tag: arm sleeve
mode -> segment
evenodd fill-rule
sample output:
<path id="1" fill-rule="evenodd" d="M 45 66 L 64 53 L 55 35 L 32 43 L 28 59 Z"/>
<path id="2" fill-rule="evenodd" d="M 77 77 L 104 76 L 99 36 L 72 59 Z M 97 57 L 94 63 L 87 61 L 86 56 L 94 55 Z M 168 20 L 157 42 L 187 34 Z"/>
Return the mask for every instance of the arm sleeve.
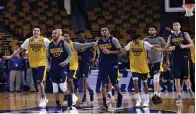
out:
<path id="1" fill-rule="evenodd" d="M 44 44 L 46 48 L 48 47 L 50 42 L 48 38 L 44 38 Z"/>
<path id="2" fill-rule="evenodd" d="M 151 50 L 151 49 L 153 46 L 149 43 L 146 41 L 144 41 L 144 46 L 145 50 Z"/>
<path id="3" fill-rule="evenodd" d="M 130 42 L 125 46 L 125 50 L 128 51 L 130 50 Z"/>
<path id="4" fill-rule="evenodd" d="M 22 48 L 27 50 L 28 49 L 29 39 L 30 38 L 26 39 L 22 45 L 21 46 Z"/>
<path id="5" fill-rule="evenodd" d="M 82 43 L 74 42 L 74 46 L 75 50 L 77 50 L 81 48 L 87 48 L 95 46 L 94 45 L 93 41 L 92 43 Z"/>
<path id="6" fill-rule="evenodd" d="M 142 40 L 146 41 L 148 40 L 148 39 L 147 37 Z"/>
<path id="7" fill-rule="evenodd" d="M 68 64 L 72 57 L 72 53 L 71 48 L 70 48 L 68 43 L 66 42 L 64 42 L 64 48 L 66 51 L 68 55 L 68 56 L 65 61 L 66 63 L 67 64 Z"/>
<path id="8" fill-rule="evenodd" d="M 165 46 L 166 44 L 166 42 L 163 37 L 160 37 L 159 40 L 160 40 L 161 46 Z"/>
<path id="9" fill-rule="evenodd" d="M 117 50 L 118 48 L 120 51 L 121 47 L 121 46 L 117 38 L 113 37 L 112 40 L 113 43 Z"/>

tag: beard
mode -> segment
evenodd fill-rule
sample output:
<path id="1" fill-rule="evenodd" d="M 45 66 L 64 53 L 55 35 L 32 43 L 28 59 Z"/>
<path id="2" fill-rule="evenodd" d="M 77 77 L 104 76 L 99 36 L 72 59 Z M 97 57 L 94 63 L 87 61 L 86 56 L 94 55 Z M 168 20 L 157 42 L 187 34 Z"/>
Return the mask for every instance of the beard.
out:
<path id="1" fill-rule="evenodd" d="M 154 33 L 149 33 L 149 36 L 155 36 L 156 34 L 155 33 L 153 34 Z"/>
<path id="2" fill-rule="evenodd" d="M 59 38 L 55 37 L 54 36 L 53 41 L 57 41 L 58 39 Z"/>

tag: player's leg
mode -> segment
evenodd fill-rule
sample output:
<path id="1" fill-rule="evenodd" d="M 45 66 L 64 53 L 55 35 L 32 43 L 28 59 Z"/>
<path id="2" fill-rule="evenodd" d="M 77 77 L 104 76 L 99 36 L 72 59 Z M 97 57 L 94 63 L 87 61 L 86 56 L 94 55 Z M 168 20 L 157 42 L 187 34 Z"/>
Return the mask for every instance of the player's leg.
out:
<path id="1" fill-rule="evenodd" d="M 175 86 L 177 94 L 177 100 L 176 101 L 177 103 L 182 102 L 181 87 L 180 81 L 181 77 L 181 73 L 180 68 L 178 61 L 174 60 L 173 61 L 173 68 L 172 69 L 175 80 Z"/>
<path id="2" fill-rule="evenodd" d="M 76 79 L 76 71 L 75 70 L 71 70 L 69 71 L 67 77 L 68 75 L 68 83 L 70 92 L 72 95 L 73 100 L 71 101 L 73 101 L 73 105 L 75 105 L 78 99 L 78 98 L 74 93 L 74 81 L 72 80 Z"/>
<path id="3" fill-rule="evenodd" d="M 120 88 L 118 84 L 118 76 L 119 72 L 118 74 L 118 69 L 114 68 L 112 69 L 110 69 L 109 78 L 118 95 L 117 100 L 117 106 L 115 107 L 120 107 L 122 105 L 122 101 L 123 97 L 121 93 Z"/>
<path id="4" fill-rule="evenodd" d="M 87 81 L 89 74 L 90 76 L 91 69 L 89 65 L 88 65 L 84 67 L 83 67 L 82 71 L 83 69 L 82 75 L 83 73 L 83 81 L 84 93 L 83 100 L 82 100 L 84 104 L 86 101 L 86 95 L 87 89 L 89 91 L 90 99 L 91 103 L 94 99 L 94 92 L 89 86 Z"/>
<path id="5" fill-rule="evenodd" d="M 39 91 L 37 83 L 37 68 L 32 68 L 32 77 L 36 91 L 38 92 Z"/>
<path id="6" fill-rule="evenodd" d="M 107 111 L 108 109 L 108 107 L 106 101 L 107 91 L 106 90 L 106 86 L 109 82 L 108 75 L 108 73 L 107 69 L 102 69 L 104 68 L 100 69 L 99 70 L 101 83 L 102 83 L 101 93 L 102 93 L 103 106 L 101 106 L 102 110 Z"/>
<path id="7" fill-rule="evenodd" d="M 71 90 L 66 88 L 71 88 L 71 83 L 70 82 L 72 81 L 68 81 L 67 74 L 68 76 L 67 67 L 66 67 L 60 70 L 60 79 L 59 86 L 61 90 L 64 94 L 64 100 L 63 104 L 69 107 L 70 108 L 72 108 L 73 101 L 71 92 L 69 91 Z"/>
<path id="8" fill-rule="evenodd" d="M 142 80 L 143 82 L 145 95 L 144 100 L 143 107 L 148 107 L 149 105 L 149 100 L 148 87 L 147 78 L 148 80 L 148 73 L 144 74 L 141 74 Z"/>
<path id="9" fill-rule="evenodd" d="M 45 66 L 41 66 L 37 68 L 37 81 L 36 81 L 39 87 L 40 87 L 41 99 L 39 106 L 44 108 L 44 106 L 45 108 L 48 101 L 47 97 L 46 99 L 45 91 L 45 87 L 44 82 L 46 78 L 46 67 Z"/>
<path id="10" fill-rule="evenodd" d="M 158 63 L 154 63 L 154 65 L 152 69 L 151 70 L 152 74 L 151 72 L 151 77 L 153 75 L 154 89 L 154 96 L 152 98 L 153 103 L 156 104 L 162 103 L 162 100 L 160 96 L 159 89 L 160 84 L 159 83 L 160 75 L 161 73 L 160 72 L 162 65 L 159 61 Z"/>
<path id="11" fill-rule="evenodd" d="M 55 97 L 56 105 L 55 113 L 56 112 L 61 112 L 62 110 L 59 98 L 59 94 L 58 87 L 59 86 L 58 83 L 54 83 L 56 82 L 52 77 L 52 79 L 53 93 Z"/>
<path id="12" fill-rule="evenodd" d="M 142 103 L 141 97 L 139 93 L 138 79 L 138 73 L 134 72 L 132 72 L 132 77 L 134 86 L 134 90 L 136 94 L 135 93 L 136 101 L 136 107 L 140 107 L 141 105 L 141 101 Z"/>
<path id="13" fill-rule="evenodd" d="M 185 83 L 187 87 L 187 90 L 189 94 L 189 98 L 192 99 L 194 99 L 194 94 L 191 87 L 190 74 L 189 70 L 190 70 L 189 66 L 189 62 L 188 59 L 184 59 L 183 64 L 181 67 L 182 69 L 181 68 L 183 77 Z"/>
<path id="14" fill-rule="evenodd" d="M 111 82 L 109 77 L 108 91 L 108 98 L 110 99 L 114 99 L 114 96 L 112 94 L 112 87 L 113 87 Z"/>

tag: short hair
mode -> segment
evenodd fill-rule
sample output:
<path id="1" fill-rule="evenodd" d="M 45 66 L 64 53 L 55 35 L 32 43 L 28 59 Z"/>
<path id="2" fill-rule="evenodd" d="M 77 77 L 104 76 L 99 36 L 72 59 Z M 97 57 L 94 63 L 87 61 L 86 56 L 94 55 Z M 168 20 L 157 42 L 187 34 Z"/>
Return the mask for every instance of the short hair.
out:
<path id="1" fill-rule="evenodd" d="M 79 30 L 75 32 L 75 34 L 79 34 L 82 33 L 83 35 L 84 31 L 83 30 Z"/>
<path id="2" fill-rule="evenodd" d="M 175 23 L 179 23 L 181 25 L 179 21 L 174 21 L 173 24 Z"/>
<path id="3" fill-rule="evenodd" d="M 152 24 L 148 27 L 148 31 L 150 27 L 151 28 L 154 28 L 156 31 L 157 29 L 156 25 Z"/>
<path id="4" fill-rule="evenodd" d="M 63 37 L 66 33 L 67 34 L 71 37 L 71 34 L 69 32 L 65 31 L 63 35 Z"/>
<path id="5" fill-rule="evenodd" d="M 105 25 L 102 25 L 100 28 L 100 32 L 102 28 L 107 28 L 109 31 L 109 27 Z"/>
<path id="6" fill-rule="evenodd" d="M 141 38 L 141 35 L 139 34 L 133 34 L 132 36 L 131 34 L 131 39 L 134 40 Z"/>
<path id="7" fill-rule="evenodd" d="M 41 32 L 41 27 L 38 25 L 34 25 L 32 29 L 33 30 L 35 28 L 39 28 Z"/>

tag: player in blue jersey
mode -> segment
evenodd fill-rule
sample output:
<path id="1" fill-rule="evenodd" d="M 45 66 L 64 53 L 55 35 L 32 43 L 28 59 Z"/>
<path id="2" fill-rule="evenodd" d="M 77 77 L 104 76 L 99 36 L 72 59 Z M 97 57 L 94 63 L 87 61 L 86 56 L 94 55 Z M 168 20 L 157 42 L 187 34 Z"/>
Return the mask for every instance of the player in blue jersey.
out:
<path id="1" fill-rule="evenodd" d="M 91 46 L 91 48 L 87 48 L 83 47 L 84 48 L 81 48 L 77 50 L 78 54 L 78 60 L 79 64 L 78 71 L 78 78 L 82 80 L 83 84 L 84 96 L 83 94 L 82 102 L 80 103 L 85 103 L 87 102 L 86 98 L 86 94 L 87 90 L 89 91 L 90 99 L 91 103 L 94 99 L 94 91 L 90 88 L 88 84 L 87 79 L 90 74 L 91 70 L 91 65 L 93 61 L 94 63 L 95 57 L 94 50 Z M 87 43 L 92 41 L 87 40 L 84 35 L 83 32 L 84 31 L 77 31 L 76 33 L 79 43 Z"/>
<path id="2" fill-rule="evenodd" d="M 71 107 L 72 105 L 72 94 L 71 94 L 67 92 L 66 77 L 68 68 L 67 67 L 70 60 L 72 56 L 72 53 L 68 43 L 61 39 L 60 37 L 60 33 L 58 30 L 54 30 L 52 33 L 52 35 L 53 41 L 51 42 L 50 43 L 48 47 L 47 54 L 48 63 L 50 63 L 50 65 L 48 65 L 50 69 L 50 74 L 53 88 L 53 92 L 55 95 L 56 103 L 57 107 L 56 108 L 56 112 L 61 112 L 62 109 L 61 106 L 59 99 L 58 87 L 59 89 L 59 86 L 61 90 L 65 93 L 64 100 L 66 102 L 68 102 L 68 106 Z"/>
<path id="3" fill-rule="evenodd" d="M 188 92 L 190 93 L 190 96 L 194 96 L 192 95 L 193 93 L 191 87 L 191 86 L 189 78 L 189 68 L 188 64 L 190 52 L 189 54 L 189 48 L 193 46 L 193 42 L 190 37 L 188 33 L 187 32 L 183 32 L 180 30 L 181 26 L 179 22 L 178 23 L 177 21 L 173 23 L 173 33 L 169 36 L 166 48 L 165 49 L 165 50 L 169 50 L 168 49 L 172 51 L 172 55 L 173 67 L 172 69 L 175 80 L 175 84 L 176 90 L 178 94 L 177 101 L 175 102 L 179 103 L 182 102 L 181 88 L 180 83 L 180 79 L 182 79 L 184 80 L 186 85 L 187 85 Z"/>
<path id="4" fill-rule="evenodd" d="M 123 97 L 121 93 L 117 81 L 118 83 L 118 54 L 122 53 L 121 46 L 119 43 L 118 39 L 110 35 L 110 32 L 107 26 L 103 26 L 100 30 L 101 30 L 101 34 L 102 36 L 97 42 L 98 50 L 100 54 L 99 57 L 99 73 L 102 84 L 102 90 L 103 104 L 102 109 L 105 111 L 107 111 L 108 107 L 106 103 L 106 85 L 109 84 L 109 79 L 113 86 L 116 90 L 118 94 L 117 103 L 116 107 L 120 107 L 122 104 L 122 99 Z"/>

